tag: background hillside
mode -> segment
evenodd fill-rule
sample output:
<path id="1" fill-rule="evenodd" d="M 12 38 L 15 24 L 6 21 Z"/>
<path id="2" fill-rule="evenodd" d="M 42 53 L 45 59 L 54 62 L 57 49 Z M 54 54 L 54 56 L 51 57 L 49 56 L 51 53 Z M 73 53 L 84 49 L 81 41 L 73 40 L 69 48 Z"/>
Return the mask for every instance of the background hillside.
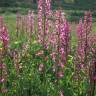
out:
<path id="1" fill-rule="evenodd" d="M 96 8 L 96 0 L 52 0 L 52 9 L 55 10 L 59 8 L 60 7 L 65 11 L 68 16 L 67 16 L 70 21 L 79 20 L 80 17 L 84 15 L 84 11 L 87 10 L 91 10 L 93 14 L 93 18 L 96 17 L 96 10 L 95 12 Z M 39 0 L 0 0 L 0 14 L 3 14 L 1 13 L 5 14 L 16 13 L 18 11 L 23 14 L 25 14 L 29 11 L 28 10 L 32 9 L 30 10 L 34 10 L 35 13 L 37 13 L 37 1 Z"/>
<path id="2" fill-rule="evenodd" d="M 78 9 L 76 8 L 81 9 L 96 9 L 96 0 L 52 0 L 52 5 L 53 3 L 54 8 L 58 7 L 60 3 L 60 6 L 63 8 L 69 9 L 72 8 L 76 9 L 74 8 Z M 38 4 L 36 4 L 38 0 L 0 0 L 0 7 L 24 7 L 33 8 L 31 7 L 36 8 L 34 7 Z M 59 4 L 58 3 L 59 1 Z"/>

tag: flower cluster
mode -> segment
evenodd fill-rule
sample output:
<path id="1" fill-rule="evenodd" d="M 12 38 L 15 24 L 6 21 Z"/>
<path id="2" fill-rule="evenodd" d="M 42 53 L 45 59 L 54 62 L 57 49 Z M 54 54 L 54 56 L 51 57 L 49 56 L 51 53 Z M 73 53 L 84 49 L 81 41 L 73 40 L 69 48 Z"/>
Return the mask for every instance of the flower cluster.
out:
<path id="1" fill-rule="evenodd" d="M 86 63 L 90 49 L 89 40 L 90 34 L 89 33 L 91 32 L 92 28 L 92 16 L 91 12 L 85 12 L 84 21 L 82 21 L 82 18 L 80 21 L 77 27 L 77 32 L 78 42 L 78 46 L 77 50 L 78 58 L 80 61 L 81 62 L 84 64 L 85 61 Z"/>
<path id="2" fill-rule="evenodd" d="M 20 52 L 19 52 L 16 50 L 15 50 L 12 55 L 13 55 L 13 60 L 15 68 L 17 75 L 20 73 L 20 69 L 22 69 L 22 65 L 18 62 L 20 62 L 20 54 L 21 56 Z"/>
<path id="3" fill-rule="evenodd" d="M 26 36 L 27 38 L 28 36 L 28 40 L 31 40 L 32 36 L 34 32 L 34 25 L 35 27 L 34 22 L 34 12 L 30 10 L 29 10 L 28 14 L 23 16 L 24 15 L 22 15 L 18 12 L 17 11 L 16 18 L 16 30 L 17 38 L 20 34 L 21 33 L 23 32 Z"/>
<path id="4" fill-rule="evenodd" d="M 55 65 L 55 68 L 57 68 L 53 70 L 57 70 L 57 77 L 61 77 L 59 78 L 63 77 L 64 74 L 63 71 L 64 66 L 67 62 L 68 56 L 70 53 L 70 38 L 71 40 L 70 31 L 70 26 L 68 22 L 65 18 L 61 18 L 64 16 L 62 16 L 62 12 L 63 11 L 59 10 L 57 11 L 56 11 L 55 16 L 56 20 L 55 23 L 55 29 L 57 29 L 53 31 L 55 31 L 53 35 L 52 33 L 52 37 L 51 40 L 54 42 L 51 42 L 51 46 L 53 43 L 54 46 L 53 47 L 54 51 L 53 49 L 52 52 L 51 56 L 53 61 Z M 50 40 L 50 38 L 48 39 Z"/>
<path id="5" fill-rule="evenodd" d="M 4 83 L 6 81 L 7 71 L 6 64 L 0 64 L 0 68 L 2 71 L 2 77 L 0 77 L 0 83 Z"/>
<path id="6" fill-rule="evenodd" d="M 28 15 L 27 19 L 28 17 L 28 31 L 29 29 L 28 33 L 29 31 L 29 37 L 32 38 L 32 34 L 34 31 L 34 12 L 30 10 L 29 9 Z"/>
<path id="7" fill-rule="evenodd" d="M 41 43 L 42 44 L 44 48 L 48 48 L 48 42 L 47 44 L 49 30 L 49 17 L 51 13 L 51 9 L 50 11 L 51 7 L 50 5 L 51 1 L 52 0 L 38 0 L 38 37 L 39 43 Z"/>
<path id="8" fill-rule="evenodd" d="M 43 44 L 41 43 L 43 43 L 43 37 L 42 39 L 43 35 L 43 17 L 42 19 L 43 15 L 42 13 L 43 11 L 43 0 L 38 0 L 38 37 L 39 43 Z"/>
<path id="9" fill-rule="evenodd" d="M 0 84 L 5 85 L 7 81 L 7 68 L 6 64 L 2 64 L 1 62 L 0 67 L 1 74 L 0 79 Z M 5 87 L 6 86 L 2 86 L 0 90 L 1 92 L 1 93 L 5 93 L 5 91 L 3 92 L 3 90 L 7 90 Z"/>
<path id="10" fill-rule="evenodd" d="M 9 40 L 9 36 L 7 27 L 4 25 L 3 19 L 4 18 L 0 17 L 0 39 L 3 44 L 3 48 L 5 48 L 5 50 L 8 46 Z"/>

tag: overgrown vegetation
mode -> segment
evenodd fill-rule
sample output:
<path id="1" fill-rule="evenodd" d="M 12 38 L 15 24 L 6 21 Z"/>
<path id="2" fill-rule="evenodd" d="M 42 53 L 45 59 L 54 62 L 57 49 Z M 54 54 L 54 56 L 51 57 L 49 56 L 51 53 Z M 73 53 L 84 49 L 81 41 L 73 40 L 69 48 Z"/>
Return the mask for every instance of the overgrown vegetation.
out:
<path id="1" fill-rule="evenodd" d="M 68 20 L 70 15 L 70 13 L 74 16 L 74 14 L 78 14 L 78 13 L 65 12 L 60 8 L 57 10 L 51 10 L 51 5 L 50 0 L 47 2 L 44 0 L 39 0 L 38 3 L 37 13 L 34 13 L 37 11 L 33 10 L 29 10 L 27 14 L 21 13 L 19 11 L 14 14 L 10 13 L 2 14 L 2 16 L 0 16 L 0 96 L 96 96 L 96 61 L 96 35 L 95 30 L 96 32 L 95 23 L 91 21 L 93 20 L 92 13 L 91 11 L 80 11 L 82 15 L 78 15 L 80 16 L 77 21 L 73 22 L 69 22 Z M 69 15 L 66 16 L 65 13 Z"/>

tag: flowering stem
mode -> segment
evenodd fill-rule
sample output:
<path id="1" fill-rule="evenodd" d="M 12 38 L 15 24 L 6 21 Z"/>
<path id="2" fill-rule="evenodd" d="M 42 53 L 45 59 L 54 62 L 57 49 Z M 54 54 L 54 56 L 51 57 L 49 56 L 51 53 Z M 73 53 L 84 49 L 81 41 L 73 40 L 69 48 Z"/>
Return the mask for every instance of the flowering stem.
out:
<path id="1" fill-rule="evenodd" d="M 46 30 L 46 20 L 45 7 L 45 0 L 43 2 L 43 7 L 44 11 L 43 9 L 44 17 L 44 26 L 43 39 L 43 49 L 45 49 L 45 42 Z"/>
<path id="2" fill-rule="evenodd" d="M 90 91 L 89 96 L 94 96 L 95 94 L 95 89 L 96 81 L 95 83 L 96 71 L 96 59 L 95 61 L 96 58 L 95 53 L 96 55 L 96 51 L 94 54 L 93 52 L 93 59 L 92 66 L 90 72 L 91 72 L 90 77 Z"/>

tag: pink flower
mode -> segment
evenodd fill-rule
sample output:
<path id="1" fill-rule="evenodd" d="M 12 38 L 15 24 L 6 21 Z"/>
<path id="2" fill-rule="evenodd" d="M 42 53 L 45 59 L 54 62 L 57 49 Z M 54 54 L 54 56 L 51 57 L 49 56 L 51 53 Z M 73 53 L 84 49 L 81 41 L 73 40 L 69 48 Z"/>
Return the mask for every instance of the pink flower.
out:
<path id="1" fill-rule="evenodd" d="M 54 52 L 49 55 L 51 56 L 53 61 L 55 62 L 56 58 L 56 53 Z"/>
<path id="2" fill-rule="evenodd" d="M 92 16 L 91 12 L 85 12 L 84 20 L 83 22 L 81 18 L 77 27 L 77 33 L 78 41 L 77 52 L 77 56 L 81 63 L 82 65 L 82 62 L 85 62 L 85 58 L 86 60 L 89 54 L 89 51 L 91 46 L 88 44 L 90 44 L 89 41 L 89 33 L 91 32 L 92 26 Z"/>
<path id="3" fill-rule="evenodd" d="M 5 48 L 8 47 L 9 39 L 8 31 L 6 27 L 4 26 L 1 33 L 1 40 L 3 41 L 3 45 Z"/>
<path id="4" fill-rule="evenodd" d="M 51 13 L 51 9 L 50 11 L 51 7 L 51 0 L 45 0 L 45 6 L 46 16 L 49 16 Z"/>
<path id="5" fill-rule="evenodd" d="M 96 81 L 96 76 L 94 76 L 93 79 L 94 80 Z"/>
<path id="6" fill-rule="evenodd" d="M 42 50 L 40 50 L 40 51 L 36 53 L 36 56 L 40 56 L 44 55 L 44 51 Z"/>
<path id="7" fill-rule="evenodd" d="M 6 69 L 6 65 L 4 64 L 0 64 L 0 69 L 3 69 L 1 68 Z"/>
<path id="8" fill-rule="evenodd" d="M 1 94 L 2 93 L 4 94 L 8 92 L 8 89 L 4 88 L 2 88 L 1 90 Z"/>
<path id="9" fill-rule="evenodd" d="M 70 33 L 70 26 L 67 20 L 63 20 L 65 21 L 62 23 L 60 30 L 61 28 L 60 35 L 60 39 L 61 47 L 60 45 L 61 49 L 60 47 L 61 53 L 61 57 L 65 64 L 67 62 L 67 58 L 71 48 L 70 47 L 70 38 L 71 40 Z M 63 58 L 62 56 L 63 53 Z"/>
<path id="10" fill-rule="evenodd" d="M 7 68 L 6 64 L 0 64 L 0 69 L 2 72 L 2 74 L 0 78 L 0 83 L 5 83 L 7 79 Z"/>
<path id="11" fill-rule="evenodd" d="M 37 33 L 39 42 L 40 43 L 42 44 L 43 42 L 43 37 L 42 39 L 43 35 L 43 17 L 42 19 L 43 15 L 43 0 L 38 0 L 38 35 Z"/>
<path id="12" fill-rule="evenodd" d="M 29 35 L 31 39 L 31 36 L 34 30 L 34 15 L 33 11 L 29 10 L 28 17 L 27 19 L 28 23 Z"/>
<path id="13" fill-rule="evenodd" d="M 38 41 L 41 45 L 42 43 L 42 46 L 46 49 L 48 49 L 49 45 L 48 47 L 49 42 L 48 41 L 49 27 L 49 19 L 48 19 L 51 12 L 50 10 L 51 4 L 50 6 L 51 0 L 38 0 L 38 35 L 37 33 L 38 37 Z"/>
<path id="14" fill-rule="evenodd" d="M 78 40 L 82 40 L 84 37 L 84 33 L 85 35 L 84 30 L 84 25 L 82 20 L 81 18 L 77 27 L 77 32 Z"/>
<path id="15" fill-rule="evenodd" d="M 62 68 L 64 68 L 64 65 L 65 64 L 61 63 L 57 65 L 60 66 Z"/>
<path id="16" fill-rule="evenodd" d="M 57 74 L 57 77 L 60 78 L 64 77 L 64 73 L 61 71 L 60 70 Z"/>
<path id="17" fill-rule="evenodd" d="M 0 83 L 4 83 L 5 81 L 5 79 L 4 78 L 0 78 Z"/>
<path id="18" fill-rule="evenodd" d="M 40 64 L 39 66 L 39 70 L 41 73 L 44 69 L 44 64 Z"/>
<path id="19" fill-rule="evenodd" d="M 8 47 L 9 40 L 9 36 L 7 27 L 5 26 L 3 21 L 3 17 L 0 17 L 0 40 L 2 41 L 3 45 L 4 48 Z"/>

